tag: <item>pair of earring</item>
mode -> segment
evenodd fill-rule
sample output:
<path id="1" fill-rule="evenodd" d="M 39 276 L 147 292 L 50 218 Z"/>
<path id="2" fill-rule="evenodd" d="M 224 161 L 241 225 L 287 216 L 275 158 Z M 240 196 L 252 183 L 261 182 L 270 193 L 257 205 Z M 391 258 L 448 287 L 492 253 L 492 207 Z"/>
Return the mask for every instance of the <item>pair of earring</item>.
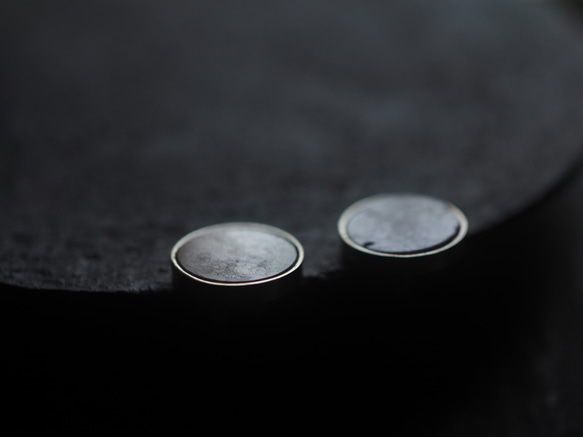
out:
<path id="1" fill-rule="evenodd" d="M 200 300 L 231 305 L 260 303 L 276 299 L 298 286 L 301 279 L 304 250 L 300 242 L 292 235 L 275 227 L 258 223 L 236 222 L 208 226 L 190 233 L 178 241 L 171 252 L 173 283 L 176 290 L 188 294 L 194 294 Z M 468 231 L 468 222 L 462 211 L 450 203 L 427 196 L 410 194 L 382 194 L 361 200 L 348 207 L 342 214 L 338 222 L 338 231 L 343 247 L 344 258 L 350 267 L 386 273 L 407 271 L 411 272 L 437 269 L 448 263 Z"/>

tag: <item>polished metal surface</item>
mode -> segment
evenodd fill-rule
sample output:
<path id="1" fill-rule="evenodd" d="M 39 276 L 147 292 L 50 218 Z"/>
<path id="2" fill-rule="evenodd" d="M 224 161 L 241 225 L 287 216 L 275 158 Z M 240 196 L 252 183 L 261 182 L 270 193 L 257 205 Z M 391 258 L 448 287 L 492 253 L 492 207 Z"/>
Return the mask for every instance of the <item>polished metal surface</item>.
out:
<path id="1" fill-rule="evenodd" d="M 385 253 L 402 254 L 424 252 L 433 248 L 437 248 L 450 241 L 458 234 L 460 226 L 458 218 L 446 203 L 427 197 L 404 195 L 396 195 L 377 200 L 354 214 L 347 223 L 347 234 L 355 243 L 372 250 Z"/>
<path id="2" fill-rule="evenodd" d="M 344 244 L 344 251 L 347 261 L 366 267 L 405 266 L 417 266 L 422 270 L 442 265 L 467 234 L 468 224 L 466 217 L 459 209 L 450 203 L 427 196 L 415 194 L 382 194 L 361 200 L 348 208 L 341 216 L 338 223 L 338 231 Z"/>
<path id="3" fill-rule="evenodd" d="M 236 227 L 220 227 L 198 236 L 185 243 L 176 254 L 177 262 L 189 273 L 203 279 L 220 282 L 235 283 L 251 282 L 261 280 L 275 276 L 291 268 L 299 256 L 296 248 L 290 241 L 272 233 L 259 232 L 255 229 Z"/>
<path id="4" fill-rule="evenodd" d="M 204 300 L 228 304 L 257 303 L 271 300 L 297 286 L 299 282 L 304 255 L 303 249 L 298 240 L 286 232 L 271 226 L 255 223 L 236 222 L 215 225 L 199 229 L 183 237 L 174 247 L 171 254 L 173 270 L 173 281 L 177 290 L 191 294 Z"/>

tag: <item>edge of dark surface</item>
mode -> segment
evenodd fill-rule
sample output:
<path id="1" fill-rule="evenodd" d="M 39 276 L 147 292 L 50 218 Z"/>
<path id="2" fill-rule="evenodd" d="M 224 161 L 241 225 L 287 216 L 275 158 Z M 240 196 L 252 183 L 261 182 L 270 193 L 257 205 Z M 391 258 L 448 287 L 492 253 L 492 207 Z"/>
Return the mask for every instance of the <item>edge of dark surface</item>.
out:
<path id="1" fill-rule="evenodd" d="M 378 278 L 364 278 L 343 271 L 324 279 L 305 279 L 299 293 L 283 307 L 238 314 L 213 313 L 200 306 L 188 306 L 171 293 L 99 293 L 55 292 L 0 286 L 3 315 L 14 331 L 8 340 L 9 355 L 18 368 L 13 374 L 27 377 L 21 388 L 27 411 L 38 411 L 48 425 L 59 429 L 61 416 L 69 417 L 67 427 L 92 429 L 98 420 L 98 429 L 120 427 L 128 417 L 133 418 L 128 427 L 136 432 L 146 425 L 170 429 L 192 414 L 191 403 L 174 397 L 178 393 L 189 393 L 194 399 L 207 401 L 201 411 L 212 413 L 219 404 L 224 412 L 233 408 L 246 411 L 245 393 L 260 391 L 277 402 L 261 414 L 299 415 L 296 425 L 301 427 L 310 411 L 321 421 L 332 420 L 329 426 L 341 426 L 351 418 L 340 419 L 337 414 L 389 414 L 392 428 L 422 435 L 446 425 L 455 413 L 475 408 L 482 412 L 510 407 L 499 400 L 494 381 L 509 381 L 511 388 L 528 385 L 530 360 L 538 353 L 547 297 L 537 284 L 545 258 L 534 247 L 552 239 L 553 228 L 548 225 L 556 206 L 543 201 L 531 214 L 519 215 L 493 232 L 474 237 L 461 270 L 423 278 L 414 286 L 406 281 L 389 283 L 389 290 L 400 289 L 407 292 L 387 298 L 374 293 L 379 290 Z M 292 396 L 303 395 L 300 410 L 280 411 L 278 406 L 293 404 Z M 383 402 L 375 407 L 371 393 L 383 393 Z M 346 396 L 360 400 L 360 406 L 347 402 Z M 58 403 L 46 402 L 57 393 Z M 220 399 L 220 394 L 229 393 L 228 399 Z"/>
<path id="2" fill-rule="evenodd" d="M 481 267 L 494 276 L 487 284 L 479 284 L 480 274 L 470 286 L 482 289 L 481 295 L 457 302 L 460 316 L 448 319 L 452 327 L 462 332 L 435 355 L 431 346 L 440 346 L 438 332 L 425 339 L 429 355 L 408 358 L 388 365 L 371 351 L 345 338 L 288 366 L 273 356 L 269 366 L 261 364 L 262 357 L 237 357 L 236 352 L 246 345 L 269 350 L 270 344 L 265 339 L 244 340 L 257 329 L 239 333 L 244 338 L 238 347 L 227 333 L 207 333 L 171 292 L 105 293 L 29 289 L 0 284 L 3 317 L 9 324 L 7 357 L 18 369 L 8 374 L 17 386 L 18 396 L 11 398 L 11 407 L 20 411 L 26 419 L 19 426 L 33 421 L 47 429 L 76 431 L 80 434 L 105 434 L 122 429 L 143 435 L 156 429 L 167 431 L 186 422 L 193 428 L 201 426 L 202 416 L 216 414 L 229 424 L 270 427 L 269 419 L 280 421 L 275 429 L 314 429 L 308 418 L 316 418 L 327 427 L 342 427 L 355 420 L 360 431 L 373 423 L 367 419 L 376 414 L 390 430 L 411 435 L 442 435 L 439 428 L 457 414 L 470 411 L 463 419 L 485 434 L 511 435 L 524 420 L 521 407 L 513 404 L 512 389 L 529 391 L 530 364 L 541 348 L 541 325 L 550 291 L 533 286 L 546 260 L 537 252 L 540 234 L 548 242 L 558 230 L 553 225 L 561 200 L 556 201 L 581 174 L 582 160 L 578 160 L 560 181 L 526 210 L 470 239 L 472 260 L 480 262 L 466 276 L 474 275 Z M 338 272 L 325 279 L 305 278 L 303 288 L 305 292 L 321 289 L 324 295 L 334 294 L 337 287 L 371 285 Z M 425 302 L 426 312 L 437 311 L 435 318 L 450 314 L 441 310 L 465 293 L 462 286 L 457 293 Z M 411 339 L 421 339 L 425 323 L 404 331 L 404 341 L 390 350 L 404 354 L 412 350 L 404 342 Z M 497 428 L 501 417 L 491 423 L 489 414 L 500 410 L 513 417 L 515 427 Z M 518 427 L 527 435 L 558 435 L 534 423 Z M 257 412 L 247 393 L 264 395 L 271 405 Z M 519 263 L 497 270 L 513 257 L 495 260 L 500 251 L 514 251 Z M 518 275 L 529 272 L 532 276 L 523 290 L 512 290 Z M 323 330 L 313 343 L 333 343 L 334 338 Z M 414 300 L 404 301 L 401 309 L 417 310 Z M 486 286 L 498 282 L 503 289 L 490 293 Z M 336 326 L 342 325 L 342 312 L 347 310 L 340 304 Z M 196 410 L 189 400 L 193 398 L 205 404 Z M 260 390 L 259 384 L 271 384 L 271 390 Z M 383 403 L 372 402 L 372 395 L 381 396 Z M 509 385 L 510 394 L 497 386 Z M 360 410 L 345 398 L 361 404 Z M 330 309 L 325 316 L 333 319 Z M 428 370 L 427 363 L 437 364 Z"/>

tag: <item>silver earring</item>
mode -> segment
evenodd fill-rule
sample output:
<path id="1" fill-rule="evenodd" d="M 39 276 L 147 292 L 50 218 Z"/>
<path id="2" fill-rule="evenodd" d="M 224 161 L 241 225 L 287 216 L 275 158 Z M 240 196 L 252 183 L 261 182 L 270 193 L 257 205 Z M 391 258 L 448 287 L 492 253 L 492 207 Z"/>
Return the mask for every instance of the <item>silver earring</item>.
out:
<path id="1" fill-rule="evenodd" d="M 459 254 L 460 244 L 468 233 L 468 222 L 462 211 L 450 203 L 429 196 L 414 194 L 382 194 L 366 198 L 353 204 L 343 212 L 338 222 L 338 229 L 343 245 L 344 258 L 348 264 L 359 267 L 394 274 L 436 271 L 447 265 Z"/>
<path id="2" fill-rule="evenodd" d="M 256 223 L 236 222 L 215 225 L 202 228 L 187 235 L 178 241 L 171 252 L 171 258 L 174 288 L 178 291 L 202 301 L 227 305 L 250 305 L 272 301 L 298 286 L 302 275 L 302 266 L 304 258 L 304 249 L 298 240 L 290 234 L 275 227 Z"/>

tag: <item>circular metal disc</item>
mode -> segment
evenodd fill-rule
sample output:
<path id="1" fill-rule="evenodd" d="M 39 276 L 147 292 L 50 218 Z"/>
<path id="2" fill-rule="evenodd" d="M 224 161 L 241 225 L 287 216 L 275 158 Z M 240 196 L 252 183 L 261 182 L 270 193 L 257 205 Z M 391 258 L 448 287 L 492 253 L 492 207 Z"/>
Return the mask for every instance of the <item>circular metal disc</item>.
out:
<path id="1" fill-rule="evenodd" d="M 452 204 L 427 196 L 412 194 L 383 194 L 364 199 L 350 206 L 342 215 L 338 223 L 338 231 L 345 245 L 346 252 L 353 261 L 356 257 L 367 262 L 374 258 L 387 259 L 405 259 L 427 257 L 444 254 L 463 240 L 468 230 L 467 220 L 462 212 Z"/>
<path id="2" fill-rule="evenodd" d="M 301 244 L 291 235 L 277 228 L 261 224 L 237 222 L 221 224 L 202 228 L 185 236 L 174 246 L 171 256 L 174 273 L 174 281 L 176 288 L 182 291 L 201 291 L 209 298 L 208 292 L 213 289 L 217 293 L 211 300 L 221 300 L 226 303 L 245 303 L 269 300 L 294 287 L 301 276 L 301 268 L 304 256 Z"/>

